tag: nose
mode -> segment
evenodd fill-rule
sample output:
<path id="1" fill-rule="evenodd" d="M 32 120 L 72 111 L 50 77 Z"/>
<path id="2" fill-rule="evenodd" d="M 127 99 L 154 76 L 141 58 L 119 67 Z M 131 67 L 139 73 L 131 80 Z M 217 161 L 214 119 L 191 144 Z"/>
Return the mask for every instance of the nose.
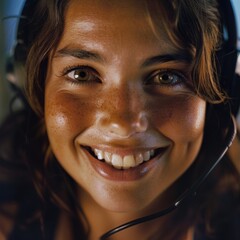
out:
<path id="1" fill-rule="evenodd" d="M 128 87 L 124 87 L 122 88 L 118 88 L 112 91 L 111 92 L 111 96 L 105 100 L 104 106 L 104 110 L 100 113 L 99 126 L 104 133 L 115 137 L 127 138 L 132 136 L 132 135 L 146 131 L 148 127 L 148 121 L 147 114 L 145 110 L 143 98 L 139 90 L 134 89 L 134 90 Z"/>
<path id="2" fill-rule="evenodd" d="M 120 115 L 121 114 L 116 114 L 112 115 L 108 125 L 106 126 L 107 128 L 106 130 L 112 135 L 113 135 L 121 137 L 126 137 L 126 138 L 130 137 L 135 134 L 138 133 L 146 131 L 148 125 L 146 117 L 141 113 L 137 113 L 133 115 L 133 113 L 130 113 L 126 114 L 127 113 Z"/>

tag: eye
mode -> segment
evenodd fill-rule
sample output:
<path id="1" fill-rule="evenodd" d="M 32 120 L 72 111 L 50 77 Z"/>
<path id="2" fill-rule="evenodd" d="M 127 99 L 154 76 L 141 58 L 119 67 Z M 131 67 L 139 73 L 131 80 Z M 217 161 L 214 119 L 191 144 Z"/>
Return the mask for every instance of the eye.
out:
<path id="1" fill-rule="evenodd" d="M 69 68 L 65 71 L 64 75 L 66 75 L 68 79 L 69 79 L 75 82 L 76 83 L 82 84 L 86 83 L 101 82 L 98 76 L 98 73 L 93 69 L 89 67 L 85 66 L 81 66 L 79 67 L 75 67 Z"/>
<path id="2" fill-rule="evenodd" d="M 155 85 L 172 86 L 182 83 L 185 79 L 184 75 L 180 73 L 173 71 L 168 70 L 166 71 L 161 71 L 156 73 L 149 77 L 147 81 L 146 82 L 147 85 L 151 84 Z"/>

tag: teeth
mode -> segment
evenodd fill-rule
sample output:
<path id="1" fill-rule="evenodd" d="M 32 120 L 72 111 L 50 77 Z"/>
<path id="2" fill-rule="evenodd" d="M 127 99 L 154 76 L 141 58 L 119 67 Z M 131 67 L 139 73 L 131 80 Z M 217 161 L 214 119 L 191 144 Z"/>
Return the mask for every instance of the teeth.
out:
<path id="1" fill-rule="evenodd" d="M 97 157 L 99 160 L 103 160 L 104 159 L 103 152 L 103 151 L 96 149 L 94 149 L 94 152 Z"/>
<path id="2" fill-rule="evenodd" d="M 123 169 L 127 169 L 131 167 L 133 167 L 137 164 L 135 164 L 135 160 L 133 155 L 128 155 L 124 157 L 123 160 Z"/>
<path id="3" fill-rule="evenodd" d="M 148 151 L 143 154 L 143 159 L 144 161 L 148 161 L 150 159 L 151 155 L 150 151 Z"/>
<path id="4" fill-rule="evenodd" d="M 137 153 L 135 160 L 136 158 L 136 165 L 137 165 L 141 164 L 144 160 L 144 154 L 140 153 L 138 155 Z M 148 161 L 150 159 L 149 157 Z"/>
<path id="5" fill-rule="evenodd" d="M 114 167 L 118 169 L 121 169 L 123 165 L 123 162 L 122 157 L 116 154 L 114 154 L 113 153 L 111 162 Z"/>
<path id="6" fill-rule="evenodd" d="M 104 153 L 104 158 L 106 162 L 110 164 L 111 162 L 111 153 L 107 152 Z"/>
<path id="7" fill-rule="evenodd" d="M 117 154 L 114 154 L 97 149 L 93 149 L 94 152 L 97 158 L 102 161 L 103 160 L 105 160 L 105 162 L 113 166 L 114 168 L 119 169 L 127 169 L 138 166 L 139 165 L 144 161 L 148 161 L 155 153 L 155 151 L 153 150 L 138 153 L 133 155 L 129 155 L 121 156 Z"/>

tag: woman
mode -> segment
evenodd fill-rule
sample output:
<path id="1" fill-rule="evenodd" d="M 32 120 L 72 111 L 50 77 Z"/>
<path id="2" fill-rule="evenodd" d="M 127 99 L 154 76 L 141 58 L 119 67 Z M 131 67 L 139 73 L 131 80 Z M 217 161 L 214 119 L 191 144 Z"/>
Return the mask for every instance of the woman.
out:
<path id="1" fill-rule="evenodd" d="M 1 157 L 4 186 L 9 190 L 8 194 L 2 194 L 2 233 L 6 239 L 97 239 L 105 232 L 123 223 L 164 209 L 177 199 L 205 169 L 209 162 L 218 152 L 225 137 L 229 122 L 229 116 L 226 112 L 224 102 L 227 96 L 221 91 L 215 72 L 214 54 L 219 45 L 218 14 L 215 1 L 114 1 L 94 1 L 78 0 L 46 1 L 42 0 L 37 3 L 28 24 L 27 54 L 26 67 L 27 71 L 26 86 L 26 94 L 31 107 L 20 112 L 14 123 L 6 121 L 2 138 L 6 147 Z M 111 239 L 177 239 L 182 240 L 205 239 L 236 239 L 240 236 L 237 230 L 237 221 L 239 210 L 239 177 L 236 170 L 230 161 L 225 161 L 214 172 L 200 189 L 197 198 L 188 200 L 175 211 L 163 217 L 147 223 L 133 227 L 112 236 Z M 19 135 L 10 136 L 9 132 L 14 134 L 13 125 L 17 130 Z M 216 144 L 214 139 L 220 139 Z"/>

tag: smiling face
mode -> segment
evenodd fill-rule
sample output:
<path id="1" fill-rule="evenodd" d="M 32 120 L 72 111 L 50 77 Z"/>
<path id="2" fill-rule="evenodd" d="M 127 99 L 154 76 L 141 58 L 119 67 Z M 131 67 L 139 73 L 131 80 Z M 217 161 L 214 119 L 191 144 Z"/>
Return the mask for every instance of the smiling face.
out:
<path id="1" fill-rule="evenodd" d="M 65 19 L 65 29 L 59 43 L 49 62 L 45 90 L 45 120 L 51 147 L 60 164 L 77 183 L 82 191 L 82 195 L 86 194 L 98 204 L 104 208 L 115 211 L 134 211 L 146 208 L 168 188 L 185 172 L 195 159 L 202 143 L 206 103 L 193 92 L 190 75 L 191 67 L 184 53 L 180 52 L 171 42 L 164 30 L 159 23 L 157 35 L 153 29 L 144 1 L 83 1 L 72 0 L 66 12 Z"/>

